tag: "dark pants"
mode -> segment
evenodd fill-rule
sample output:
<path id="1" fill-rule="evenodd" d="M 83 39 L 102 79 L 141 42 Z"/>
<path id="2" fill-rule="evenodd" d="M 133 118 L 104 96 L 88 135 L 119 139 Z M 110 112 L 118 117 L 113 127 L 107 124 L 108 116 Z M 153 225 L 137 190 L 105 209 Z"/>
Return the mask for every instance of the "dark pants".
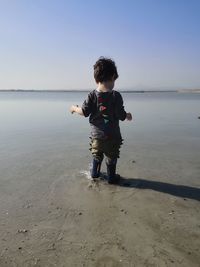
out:
<path id="1" fill-rule="evenodd" d="M 92 139 L 91 142 L 91 147 L 90 149 L 94 158 L 95 159 L 101 162 L 103 159 L 105 154 L 106 158 L 106 163 L 108 164 L 112 164 L 115 162 L 117 162 L 117 158 L 119 158 L 120 150 L 120 148 L 122 144 L 122 140 L 108 139 Z"/>

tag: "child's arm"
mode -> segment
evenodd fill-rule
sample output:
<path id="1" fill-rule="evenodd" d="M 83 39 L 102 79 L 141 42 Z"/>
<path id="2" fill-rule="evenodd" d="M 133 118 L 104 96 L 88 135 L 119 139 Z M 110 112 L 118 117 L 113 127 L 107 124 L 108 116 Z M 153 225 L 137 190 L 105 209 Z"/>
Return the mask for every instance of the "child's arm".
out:
<path id="1" fill-rule="evenodd" d="M 70 112 L 73 113 L 71 114 L 76 113 L 85 117 L 87 117 L 91 114 L 92 108 L 92 92 L 90 92 L 87 97 L 83 103 L 81 107 L 80 107 L 77 105 L 72 105 L 70 108 Z"/>
<path id="2" fill-rule="evenodd" d="M 123 121 L 127 118 L 127 114 L 124 108 L 123 101 L 122 97 L 121 96 L 120 94 L 117 99 L 117 101 L 115 107 L 115 113 L 118 119 Z"/>
<path id="3" fill-rule="evenodd" d="M 77 105 L 75 105 L 77 106 L 73 105 L 70 107 L 70 111 L 73 115 L 73 113 L 76 113 L 80 115 L 84 116 L 82 109 L 82 108 Z"/>
<path id="4" fill-rule="evenodd" d="M 85 101 L 83 103 L 81 107 L 80 107 L 77 105 L 72 105 L 70 108 L 70 112 L 73 113 L 71 114 L 76 113 L 85 117 L 87 117 L 91 114 L 92 108 L 92 100 L 91 96 L 92 92 L 90 92 L 87 97 Z"/>
<path id="5" fill-rule="evenodd" d="M 123 103 L 123 99 L 120 93 L 117 94 L 117 99 L 115 111 L 116 115 L 118 118 L 119 119 L 123 121 L 126 119 L 126 120 L 131 121 L 132 119 L 132 114 L 128 112 L 125 111 Z"/>

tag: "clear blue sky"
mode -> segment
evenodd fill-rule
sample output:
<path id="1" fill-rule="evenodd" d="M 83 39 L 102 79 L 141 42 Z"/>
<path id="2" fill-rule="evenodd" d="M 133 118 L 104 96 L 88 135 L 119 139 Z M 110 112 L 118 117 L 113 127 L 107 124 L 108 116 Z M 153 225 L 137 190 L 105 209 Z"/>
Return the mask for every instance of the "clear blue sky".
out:
<path id="1" fill-rule="evenodd" d="M 119 73 L 119 78 L 116 83 L 116 89 L 149 89 L 200 88 L 200 0 L 83 0 L 29 0 L 20 0 L 16 1 L 6 0 L 0 0 L 0 89 L 20 88 L 25 89 L 90 89 L 96 86 L 93 77 L 93 65 L 100 55 L 113 58 L 116 62 Z"/>

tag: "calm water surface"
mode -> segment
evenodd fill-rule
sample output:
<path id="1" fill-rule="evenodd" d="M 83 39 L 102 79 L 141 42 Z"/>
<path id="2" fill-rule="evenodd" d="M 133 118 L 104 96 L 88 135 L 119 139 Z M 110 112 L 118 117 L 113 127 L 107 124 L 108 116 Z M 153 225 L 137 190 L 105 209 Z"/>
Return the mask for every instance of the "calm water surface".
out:
<path id="1" fill-rule="evenodd" d="M 69 114 L 69 108 L 72 103 L 81 105 L 87 94 L 86 92 L 77 93 L 67 92 L 0 92 L 0 185 L 5 181 L 21 181 L 22 178 L 28 180 L 31 175 L 36 175 L 42 179 L 43 176 L 48 175 L 56 178 L 62 175 L 76 179 L 82 170 L 87 170 L 91 158 L 89 149 L 89 136 L 90 130 L 87 118 Z M 123 176 L 129 178 L 141 178 L 200 187 L 200 118 L 200 94 L 178 93 L 122 93 L 126 111 L 131 112 L 134 118 L 132 122 L 121 122 L 121 130 L 124 141 L 121 151 L 121 156 L 118 163 L 118 172 Z"/>

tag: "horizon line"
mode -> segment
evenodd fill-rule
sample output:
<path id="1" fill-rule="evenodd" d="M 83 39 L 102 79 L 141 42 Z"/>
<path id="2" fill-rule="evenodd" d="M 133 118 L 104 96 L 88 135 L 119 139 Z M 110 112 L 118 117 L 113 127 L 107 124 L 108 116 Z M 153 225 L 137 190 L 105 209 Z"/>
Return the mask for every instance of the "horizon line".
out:
<path id="1" fill-rule="evenodd" d="M 94 90 L 94 88 L 92 89 L 0 89 L 0 92 L 88 92 Z M 121 89 L 116 89 L 116 91 L 127 92 L 164 92 L 200 92 L 200 89 L 198 88 L 191 88 L 185 89 L 185 88 L 183 89 L 129 89 L 125 90 Z"/>

